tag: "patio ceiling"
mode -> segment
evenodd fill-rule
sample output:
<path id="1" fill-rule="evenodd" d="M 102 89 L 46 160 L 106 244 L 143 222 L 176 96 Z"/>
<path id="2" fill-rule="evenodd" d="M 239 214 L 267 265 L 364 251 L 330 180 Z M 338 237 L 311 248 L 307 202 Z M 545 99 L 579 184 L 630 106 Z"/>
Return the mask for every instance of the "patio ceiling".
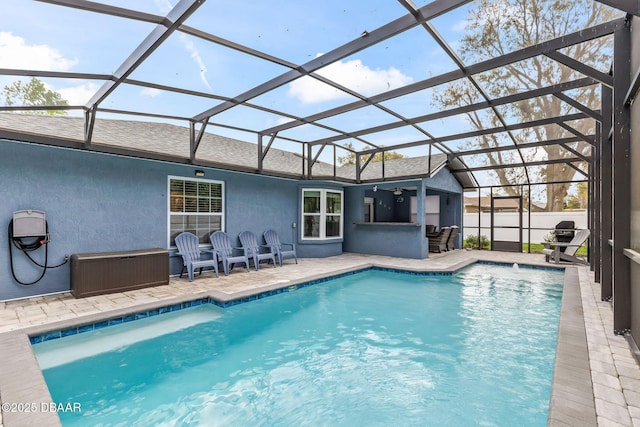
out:
<path id="1" fill-rule="evenodd" d="M 519 184 L 537 183 L 532 172 L 541 165 L 562 164 L 574 169 L 576 182 L 589 178 L 590 147 L 594 144 L 597 125 L 602 119 L 599 105 L 586 105 L 574 97 L 578 90 L 598 85 L 612 87 L 611 54 L 604 63 L 583 64 L 566 53 L 566 48 L 610 37 L 625 26 L 624 12 L 638 15 L 637 2 L 602 0 L 597 2 L 620 10 L 608 22 L 592 23 L 572 32 L 497 56 L 468 63 L 463 60 L 456 30 L 476 5 L 468 0 L 438 0 L 421 5 L 408 0 L 381 2 L 355 1 L 298 2 L 294 0 L 266 2 L 219 2 L 200 0 L 181 0 L 171 7 L 168 1 L 142 1 L 132 3 L 125 0 L 112 0 L 101 3 L 79 0 L 46 0 L 18 3 L 0 19 L 5 37 L 22 47 L 11 56 L 0 55 L 0 87 L 26 77 L 37 77 L 70 101 L 70 106 L 0 106 L 0 112 L 22 112 L 36 110 L 65 110 L 68 115 L 84 117 L 82 147 L 90 150 L 100 144 L 95 138 L 96 121 L 111 119 L 162 122 L 189 128 L 189 163 L 206 164 L 199 157 L 210 133 L 255 144 L 255 172 L 264 174 L 270 157 L 280 150 L 298 154 L 301 160 L 300 177 L 327 179 L 315 172 L 319 163 L 333 164 L 334 178 L 355 182 L 390 180 L 383 165 L 377 178 L 366 173 L 375 154 L 392 150 L 410 159 L 445 154 L 454 173 L 468 175 L 467 186 L 487 181 L 485 175 L 502 169 L 521 170 Z M 483 83 L 488 73 L 541 57 L 572 70 L 568 77 L 533 89 L 527 88 L 496 96 Z M 563 111 L 530 121 L 515 120 L 509 107 L 546 96 L 562 100 Z M 438 108 L 432 96 L 452 84 L 465 85 L 474 96 L 468 102 L 448 108 Z M 546 141 L 523 137 L 523 132 L 544 127 L 558 127 L 560 137 Z M 37 138 L 24 130 L 23 140 L 68 146 L 55 134 Z M 338 159 L 351 156 L 355 161 L 351 175 L 336 173 Z M 488 152 L 509 154 L 510 162 L 502 164 L 486 161 Z M 16 139 L 16 129 L 9 129 L 0 116 L 0 137 Z M 497 141 L 497 147 L 479 147 L 472 142 L 483 137 Z M 560 152 L 554 159 L 535 150 L 556 145 Z M 44 50 L 56 58 L 34 62 L 28 57 Z M 473 127 L 464 116 L 473 113 L 483 124 Z M 412 172 L 414 177 L 429 176 L 430 167 L 424 172 Z M 593 129 L 587 135 L 579 129 Z"/>

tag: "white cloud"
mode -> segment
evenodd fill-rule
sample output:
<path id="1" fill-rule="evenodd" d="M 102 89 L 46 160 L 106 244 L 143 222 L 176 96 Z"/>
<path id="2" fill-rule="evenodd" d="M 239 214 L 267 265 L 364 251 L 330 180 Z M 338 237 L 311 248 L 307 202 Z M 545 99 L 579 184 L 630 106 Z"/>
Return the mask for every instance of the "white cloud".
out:
<path id="1" fill-rule="evenodd" d="M 292 122 L 295 120 L 288 117 L 279 117 L 275 122 L 275 124 L 276 126 Z"/>
<path id="2" fill-rule="evenodd" d="M 456 32 L 465 32 L 466 29 L 468 24 L 468 19 L 465 18 L 457 22 L 452 25 L 451 29 Z"/>
<path id="3" fill-rule="evenodd" d="M 82 105 L 86 104 L 97 91 L 101 87 L 98 84 L 92 82 L 86 83 L 79 86 L 69 87 L 55 90 L 71 105 Z"/>
<path id="4" fill-rule="evenodd" d="M 0 32 L 0 68 L 50 70 L 55 71 L 68 71 L 79 62 L 77 59 L 67 59 L 56 49 L 46 45 L 29 45 L 22 37 L 16 36 L 9 32 Z"/>
<path id="5" fill-rule="evenodd" d="M 154 2 L 156 6 L 164 15 L 168 14 L 173 7 L 169 1 L 170 0 L 154 0 Z"/>
<path id="6" fill-rule="evenodd" d="M 140 94 L 144 96 L 148 96 L 149 97 L 154 98 L 159 95 L 163 92 L 158 89 L 152 88 L 146 88 L 142 90 L 141 90 Z"/>
<path id="7" fill-rule="evenodd" d="M 179 38 L 183 46 L 190 54 L 191 58 L 195 61 L 199 68 L 200 79 L 204 83 L 207 88 L 212 89 L 206 77 L 207 68 L 198 50 L 195 45 L 186 35 L 181 33 L 179 36 Z M 166 15 L 170 12 L 173 7 L 169 0 L 154 0 L 154 2 L 161 12 Z"/>
<path id="8" fill-rule="evenodd" d="M 180 33 L 180 39 L 183 44 L 185 48 L 190 54 L 192 59 L 195 61 L 199 68 L 200 78 L 207 88 L 212 89 L 206 77 L 207 68 L 202 59 L 198 50 L 192 41 L 188 39 L 186 35 Z"/>
<path id="9" fill-rule="evenodd" d="M 410 77 L 405 75 L 395 68 L 379 69 L 374 70 L 364 65 L 360 59 L 345 61 L 340 61 L 332 64 L 318 71 L 319 74 L 341 85 L 367 96 L 407 85 L 414 80 Z M 292 82 L 289 86 L 288 95 L 306 104 L 315 103 L 336 99 L 349 97 L 349 95 L 311 77 L 306 76 Z"/>

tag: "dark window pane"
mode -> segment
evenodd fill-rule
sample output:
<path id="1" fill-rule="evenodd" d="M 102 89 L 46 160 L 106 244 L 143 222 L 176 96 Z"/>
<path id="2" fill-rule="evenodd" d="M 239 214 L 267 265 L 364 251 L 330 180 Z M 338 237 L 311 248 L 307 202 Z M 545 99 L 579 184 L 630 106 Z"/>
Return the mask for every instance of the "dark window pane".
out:
<path id="1" fill-rule="evenodd" d="M 327 192 L 326 199 L 327 203 L 326 208 L 327 213 L 341 213 L 341 200 L 342 198 L 340 193 Z"/>
<path id="2" fill-rule="evenodd" d="M 304 213 L 320 213 L 320 191 L 304 191 Z"/>
<path id="3" fill-rule="evenodd" d="M 184 197 L 181 195 L 177 196 L 171 195 L 170 200 L 170 208 L 171 212 L 184 212 Z"/>
<path id="4" fill-rule="evenodd" d="M 211 197 L 215 197 L 220 198 L 222 197 L 222 185 L 220 184 L 211 184 Z"/>
<path id="5" fill-rule="evenodd" d="M 199 197 L 198 200 L 198 212 L 205 213 L 209 213 L 210 211 L 210 200 L 209 198 Z"/>
<path id="6" fill-rule="evenodd" d="M 170 223 L 172 228 L 176 226 L 176 229 L 181 228 L 184 226 L 184 217 L 180 215 L 171 215 L 170 218 Z"/>
<path id="7" fill-rule="evenodd" d="M 184 182 L 185 181 L 172 179 L 171 181 L 170 179 L 170 191 L 173 195 L 175 193 L 178 194 L 184 194 Z"/>
<path id="8" fill-rule="evenodd" d="M 189 229 L 189 231 L 194 230 L 196 229 L 198 221 L 198 216 L 196 215 L 187 215 L 183 218 L 185 218 L 185 229 Z"/>
<path id="9" fill-rule="evenodd" d="M 211 212 L 218 213 L 222 213 L 222 199 L 211 199 Z"/>
<path id="10" fill-rule="evenodd" d="M 304 237 L 320 237 L 320 216 L 314 216 L 304 215 Z"/>
<path id="11" fill-rule="evenodd" d="M 222 217 L 220 216 L 210 216 L 210 228 L 211 232 L 218 231 L 222 229 Z"/>
<path id="12" fill-rule="evenodd" d="M 184 202 L 185 202 L 184 212 L 197 212 L 197 198 L 195 197 L 186 197 Z"/>
<path id="13" fill-rule="evenodd" d="M 210 195 L 210 190 L 211 184 L 204 182 L 198 182 L 198 196 L 203 197 L 209 197 Z"/>
<path id="14" fill-rule="evenodd" d="M 185 181 L 185 195 L 192 196 L 197 196 L 197 182 L 191 181 Z"/>
<path id="15" fill-rule="evenodd" d="M 326 221 L 326 237 L 340 237 L 340 216 L 327 216 Z"/>
<path id="16" fill-rule="evenodd" d="M 172 230 L 174 229 L 170 230 L 170 246 L 175 246 L 175 238 L 184 230 Z"/>

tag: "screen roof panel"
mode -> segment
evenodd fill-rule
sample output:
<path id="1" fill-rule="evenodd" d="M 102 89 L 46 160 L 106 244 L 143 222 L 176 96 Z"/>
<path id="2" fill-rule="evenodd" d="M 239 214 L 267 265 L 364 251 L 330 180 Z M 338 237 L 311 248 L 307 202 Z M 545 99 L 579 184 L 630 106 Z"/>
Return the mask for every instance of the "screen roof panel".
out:
<path id="1" fill-rule="evenodd" d="M 326 0 L 315 2 L 305 2 L 303 8 L 298 0 L 276 0 L 267 2 L 222 2 L 208 1 L 201 6 L 198 13 L 189 18 L 186 24 L 203 30 L 251 48 L 299 65 L 306 62 L 320 54 L 327 52 L 358 37 L 365 31 L 370 31 L 384 24 L 407 13 L 397 2 L 346 2 L 338 0 Z M 238 23 L 242 23 L 240 31 Z"/>
<path id="2" fill-rule="evenodd" d="M 515 7 L 530 8 L 533 3 L 522 0 L 456 0 L 371 2 L 362 0 L 347 3 L 335 0 L 307 3 L 293 1 L 222 3 L 211 0 L 158 0 L 86 2 L 75 0 L 18 1 L 0 15 L 0 85 L 4 86 L 36 77 L 70 104 L 84 108 L 87 117 L 167 123 L 187 129 L 190 121 L 196 128 L 249 143 L 254 157 L 257 133 L 264 133 L 265 141 L 277 134 L 274 145 L 300 144 L 302 156 L 319 149 L 315 143 L 350 144 L 357 150 L 384 145 L 410 154 L 428 152 L 430 145 L 447 153 L 464 152 L 457 162 L 469 156 L 486 157 L 486 147 L 509 148 L 525 161 L 558 161 L 553 155 L 537 160 L 537 153 L 547 145 L 566 144 L 565 151 L 589 155 L 582 145 L 592 142 L 596 121 L 600 119 L 599 81 L 610 85 L 611 33 L 625 27 L 624 14 L 589 0 L 549 4 L 544 7 L 566 7 L 565 16 L 551 16 L 552 9 L 542 11 L 538 37 L 527 39 L 533 28 Z M 499 21 L 503 47 L 493 51 L 477 46 L 474 30 L 491 30 L 486 24 Z M 14 104 L 0 106 L 1 118 L 9 111 L 32 112 L 38 107 Z M 82 110 L 57 106 L 56 112 L 83 120 Z M 473 170 L 473 175 L 491 177 L 506 174 L 497 170 Z M 255 158 L 230 163 L 254 167 L 260 164 Z M 532 181 L 521 171 L 511 174 Z M 567 19 L 565 27 L 551 25 Z M 333 148 L 321 151 L 323 160 Z M 589 20 L 593 10 L 600 14 Z"/>

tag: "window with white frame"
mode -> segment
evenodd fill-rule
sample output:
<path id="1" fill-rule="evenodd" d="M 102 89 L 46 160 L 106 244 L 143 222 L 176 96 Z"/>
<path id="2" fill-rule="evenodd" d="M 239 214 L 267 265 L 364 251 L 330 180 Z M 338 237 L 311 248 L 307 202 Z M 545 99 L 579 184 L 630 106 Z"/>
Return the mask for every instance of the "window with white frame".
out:
<path id="1" fill-rule="evenodd" d="M 303 205 L 302 214 L 302 239 L 313 239 L 320 240 L 325 239 L 342 238 L 343 228 L 343 192 L 338 190 L 316 189 L 302 189 L 302 201 Z"/>
<path id="2" fill-rule="evenodd" d="M 215 231 L 222 230 L 224 226 L 224 183 L 220 181 L 169 176 L 168 182 L 169 206 L 169 247 L 175 246 L 175 237 L 182 232 L 190 232 L 198 236 L 201 244 L 209 244 L 209 234 Z"/>

